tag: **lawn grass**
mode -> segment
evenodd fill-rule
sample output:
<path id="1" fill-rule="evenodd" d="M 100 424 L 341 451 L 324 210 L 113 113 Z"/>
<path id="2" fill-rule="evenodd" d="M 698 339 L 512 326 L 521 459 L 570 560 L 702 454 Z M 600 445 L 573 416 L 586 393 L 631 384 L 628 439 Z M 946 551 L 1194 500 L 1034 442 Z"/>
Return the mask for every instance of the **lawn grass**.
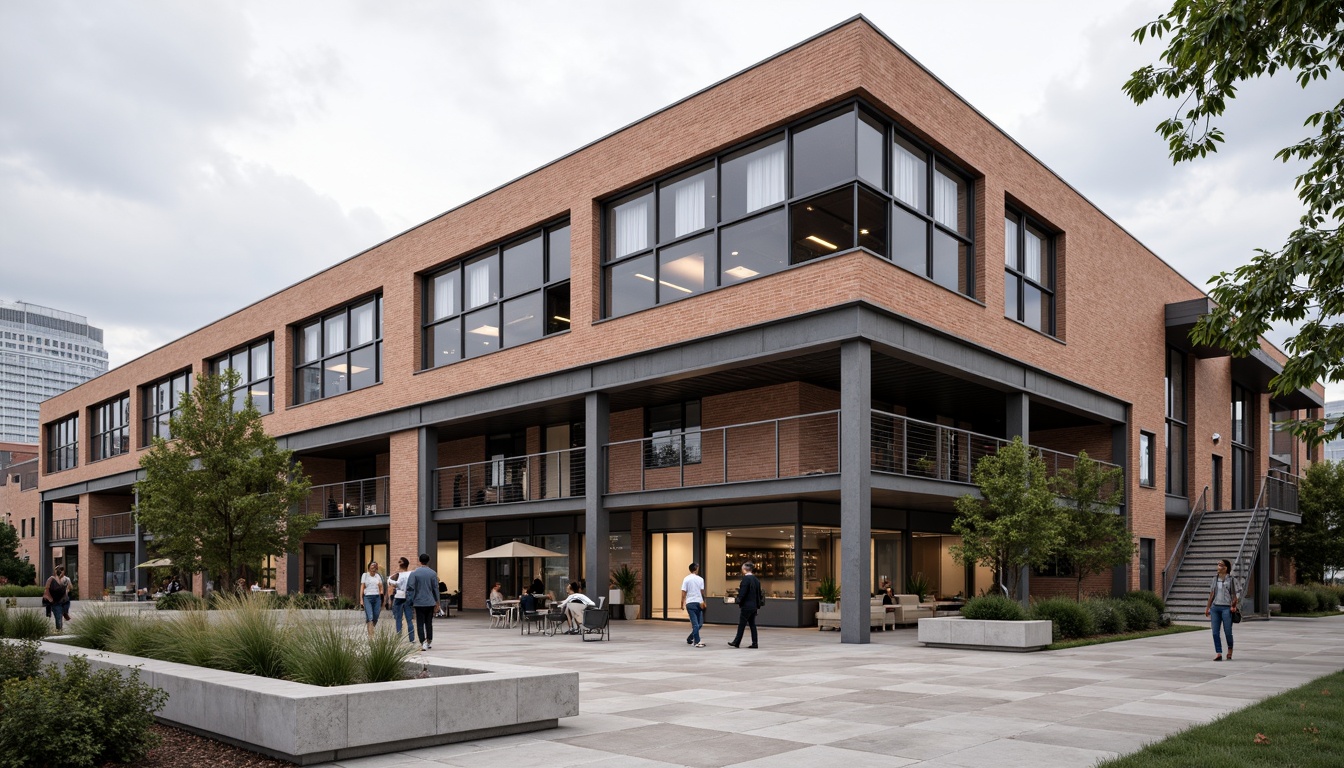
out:
<path id="1" fill-rule="evenodd" d="M 1060 641 L 1047 646 L 1045 650 L 1058 650 L 1100 644 L 1195 631 L 1208 631 L 1208 627 L 1202 627 L 1183 625 L 1173 625 L 1163 628 L 1138 632 L 1093 636 L 1084 638 Z"/>
<path id="2" fill-rule="evenodd" d="M 1324 612 L 1292 613 L 1278 613 L 1272 615 L 1275 617 L 1308 618 L 1323 618 L 1344 616 L 1340 611 L 1326 611 Z"/>
<path id="3" fill-rule="evenodd" d="M 1333 768 L 1344 764 L 1344 670 L 1326 676 L 1203 725 L 1195 726 L 1129 755 L 1100 763 L 1097 768 L 1185 768 L 1189 766 L 1216 766 L 1220 768 L 1238 768 L 1242 766 Z"/>

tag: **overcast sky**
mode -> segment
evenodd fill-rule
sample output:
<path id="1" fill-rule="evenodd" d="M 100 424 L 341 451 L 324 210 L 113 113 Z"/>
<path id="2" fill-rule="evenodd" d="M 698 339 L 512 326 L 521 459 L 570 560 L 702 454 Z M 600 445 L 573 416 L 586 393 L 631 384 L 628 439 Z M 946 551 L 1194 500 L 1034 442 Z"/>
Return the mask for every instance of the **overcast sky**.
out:
<path id="1" fill-rule="evenodd" d="M 1167 105 L 1134 106 L 1120 90 L 1132 69 L 1156 60 L 1160 45 L 1133 43 L 1129 33 L 1170 6 L 1160 1 L 1111 2 L 707 2 L 459 3 L 437 2 L 6 2 L 0 11 L 0 296 L 77 312 L 104 329 L 112 365 L 119 365 L 561 156 L 861 12 L 924 65 L 1196 285 L 1248 260 L 1256 247 L 1278 248 L 1301 214 L 1292 186 L 1297 170 L 1272 159 L 1273 152 L 1307 135 L 1301 121 L 1326 101 L 1324 88 L 1303 92 L 1288 78 L 1245 86 L 1221 125 L 1229 141 L 1215 158 L 1173 168 L 1153 127 L 1170 112 Z M 1344 398 L 1344 385 L 1332 385 L 1330 399 Z"/>

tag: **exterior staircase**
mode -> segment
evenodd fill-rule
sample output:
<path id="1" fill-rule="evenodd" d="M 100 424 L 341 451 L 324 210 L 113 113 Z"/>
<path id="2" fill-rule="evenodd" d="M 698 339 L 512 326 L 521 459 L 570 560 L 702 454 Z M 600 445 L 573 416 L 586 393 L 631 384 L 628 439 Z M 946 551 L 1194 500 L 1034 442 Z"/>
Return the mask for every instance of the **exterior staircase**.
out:
<path id="1" fill-rule="evenodd" d="M 1233 561 L 1233 574 L 1243 595 L 1249 580 L 1251 565 L 1269 517 L 1267 508 L 1242 510 L 1223 510 L 1203 512 L 1187 531 L 1189 537 L 1166 595 L 1167 608 L 1175 620 L 1205 621 L 1204 611 L 1208 598 L 1210 581 L 1216 574 L 1218 560 L 1225 558 Z M 1251 613 L 1248 601 L 1243 607 L 1243 613 Z"/>

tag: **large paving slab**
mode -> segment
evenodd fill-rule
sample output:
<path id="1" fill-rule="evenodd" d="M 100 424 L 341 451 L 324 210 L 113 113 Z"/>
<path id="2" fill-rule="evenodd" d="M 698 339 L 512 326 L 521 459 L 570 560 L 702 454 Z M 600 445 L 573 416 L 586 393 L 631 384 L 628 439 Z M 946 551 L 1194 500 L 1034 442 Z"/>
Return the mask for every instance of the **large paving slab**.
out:
<path id="1" fill-rule="evenodd" d="M 577 637 L 520 636 L 517 629 L 491 629 L 485 617 L 469 613 L 436 623 L 434 656 L 489 660 L 579 672 L 581 713 L 549 731 L 423 749 L 334 764 L 362 768 L 418 768 L 534 764 L 550 766 L 771 766 L 974 766 L 1081 767 L 1124 753 L 1344 667 L 1343 619 L 1284 619 L 1238 624 L 1236 661 L 1215 663 L 1207 631 L 1059 651 L 1019 654 L 928 648 L 917 643 L 914 627 L 873 633 L 871 645 L 841 645 L 838 633 L 763 628 L 760 650 L 727 648 L 730 628 L 710 626 L 703 631 L 706 649 L 685 645 L 686 623 L 650 621 L 614 622 L 613 641 L 581 643 Z"/>

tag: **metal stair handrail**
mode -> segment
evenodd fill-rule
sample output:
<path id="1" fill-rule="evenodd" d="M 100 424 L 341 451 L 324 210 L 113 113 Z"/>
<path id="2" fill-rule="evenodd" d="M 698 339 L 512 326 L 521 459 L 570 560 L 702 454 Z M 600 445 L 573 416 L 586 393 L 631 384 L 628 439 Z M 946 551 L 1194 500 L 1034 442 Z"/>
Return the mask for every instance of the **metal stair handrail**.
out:
<path id="1" fill-rule="evenodd" d="M 1183 564 L 1185 553 L 1192 539 L 1199 521 L 1207 510 L 1207 502 L 1209 487 L 1206 484 L 1197 501 L 1193 504 L 1185 526 L 1163 571 L 1163 599 L 1168 600 L 1175 581 L 1175 577 Z M 1172 577 L 1168 579 L 1169 572 Z"/>
<path id="2" fill-rule="evenodd" d="M 1258 495 L 1236 556 L 1233 562 L 1233 570 L 1232 575 L 1237 581 L 1239 588 L 1238 594 L 1244 598 L 1249 581 L 1249 575 L 1250 563 L 1245 561 L 1246 549 L 1251 539 L 1252 531 L 1256 533 L 1256 546 L 1259 546 L 1260 533 L 1263 527 L 1267 523 L 1270 512 L 1267 496 L 1271 482 L 1282 482 L 1267 474 L 1262 480 L 1262 486 Z M 1241 578 L 1238 574 L 1244 570 L 1248 574 L 1246 578 Z"/>

